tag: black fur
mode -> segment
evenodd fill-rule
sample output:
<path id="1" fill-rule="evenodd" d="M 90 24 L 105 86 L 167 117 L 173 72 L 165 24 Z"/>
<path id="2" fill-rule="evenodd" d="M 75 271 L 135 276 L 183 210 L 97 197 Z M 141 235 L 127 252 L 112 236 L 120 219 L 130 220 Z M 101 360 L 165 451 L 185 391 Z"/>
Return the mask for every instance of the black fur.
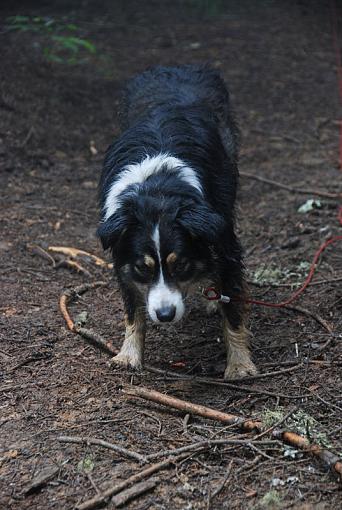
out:
<path id="1" fill-rule="evenodd" d="M 238 174 L 237 165 L 238 133 L 230 108 L 228 91 L 218 72 L 202 66 L 181 66 L 177 67 L 158 67 L 145 72 L 130 81 L 127 87 L 121 118 L 123 132 L 108 150 L 100 183 L 101 222 L 98 231 L 104 247 L 112 250 L 118 277 L 122 289 L 129 320 L 133 320 L 136 307 L 144 301 L 141 285 L 151 286 L 155 280 L 157 273 L 144 275 L 136 272 L 135 266 L 145 253 L 155 258 L 155 249 L 151 237 L 155 225 L 159 222 L 161 239 L 162 263 L 169 284 L 175 288 L 182 287 L 182 274 L 176 270 L 171 274 L 164 261 L 169 253 L 176 252 L 180 259 L 190 260 L 188 281 L 195 282 L 208 277 L 224 294 L 237 296 L 243 294 L 243 276 L 240 245 L 234 233 L 234 207 L 236 195 Z M 180 179 L 177 173 L 165 169 L 150 177 L 141 185 L 127 187 L 120 197 L 120 209 L 104 222 L 106 196 L 113 182 L 120 178 L 120 174 L 127 165 L 141 162 L 147 155 L 151 157 L 164 152 L 181 160 L 195 171 L 203 188 L 204 196 L 192 186 Z M 242 320 L 242 306 L 237 302 L 222 307 L 233 329 L 239 327 Z"/>

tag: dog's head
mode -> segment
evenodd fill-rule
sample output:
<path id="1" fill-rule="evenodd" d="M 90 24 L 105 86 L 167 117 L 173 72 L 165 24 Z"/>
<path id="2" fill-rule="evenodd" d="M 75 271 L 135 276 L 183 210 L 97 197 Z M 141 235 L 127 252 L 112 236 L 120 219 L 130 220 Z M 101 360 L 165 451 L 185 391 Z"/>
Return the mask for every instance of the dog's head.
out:
<path id="1" fill-rule="evenodd" d="M 156 322 L 169 322 L 181 319 L 185 311 L 184 299 L 190 287 L 207 277 L 213 272 L 215 262 L 213 258 L 214 247 L 218 245 L 225 228 L 225 221 L 204 200 L 190 199 L 177 203 L 177 199 L 140 196 L 136 195 L 125 200 L 112 216 L 100 225 L 98 233 L 104 248 L 112 250 L 118 275 L 121 281 L 140 298 L 140 305 L 145 304 L 151 319 Z"/>

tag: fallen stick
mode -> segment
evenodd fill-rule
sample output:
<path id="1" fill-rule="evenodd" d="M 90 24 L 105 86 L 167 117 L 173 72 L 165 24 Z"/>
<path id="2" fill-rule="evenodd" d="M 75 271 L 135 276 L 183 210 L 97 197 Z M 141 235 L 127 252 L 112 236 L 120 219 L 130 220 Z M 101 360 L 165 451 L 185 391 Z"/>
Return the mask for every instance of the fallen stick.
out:
<path id="1" fill-rule="evenodd" d="M 302 194 L 308 194 L 322 197 L 335 199 L 342 198 L 342 193 L 332 193 L 319 190 L 296 188 L 292 186 L 288 185 L 266 178 L 261 177 L 257 175 L 246 172 L 240 172 L 241 176 L 256 180 L 264 183 L 284 189 L 288 191 L 294 192 Z"/>
<path id="2" fill-rule="evenodd" d="M 63 259 L 56 263 L 54 267 L 56 268 L 54 269 L 65 268 L 69 268 L 76 271 L 77 272 L 83 274 L 88 277 L 92 277 L 91 273 L 77 262 L 73 260 L 67 259 Z"/>
<path id="3" fill-rule="evenodd" d="M 59 260 L 55 260 L 50 254 L 38 245 L 34 245 L 28 244 L 26 246 L 28 250 L 32 253 L 41 257 L 49 261 L 54 269 L 59 269 L 60 267 L 64 267 L 69 268 L 83 274 L 88 277 L 92 277 L 89 271 L 77 262 L 63 257 L 58 257 Z"/>
<path id="4" fill-rule="evenodd" d="M 89 510 L 95 508 L 100 505 L 102 505 L 109 501 L 112 497 L 125 489 L 130 486 L 146 478 L 155 473 L 165 469 L 169 467 L 170 465 L 175 464 L 181 460 L 188 458 L 188 452 L 175 458 L 168 458 L 161 462 L 152 465 L 137 473 L 133 475 L 127 479 L 119 483 L 115 483 L 114 485 L 103 492 L 84 502 L 76 506 L 76 510 Z"/>
<path id="5" fill-rule="evenodd" d="M 99 348 L 103 351 L 110 355 L 115 356 L 117 355 L 119 351 L 113 347 L 109 341 L 108 342 L 97 333 L 90 329 L 82 327 L 78 327 L 74 326 L 74 331 L 87 340 L 90 344 L 94 345 Z"/>
<path id="6" fill-rule="evenodd" d="M 112 263 L 108 263 L 104 260 L 97 256 L 87 252 L 86 251 L 71 247 L 57 246 L 49 246 L 48 251 L 57 253 L 61 253 L 72 258 L 82 257 L 89 258 L 94 261 L 96 265 L 110 269 L 114 268 Z"/>
<path id="7" fill-rule="evenodd" d="M 146 481 L 137 483 L 132 487 L 120 493 L 112 498 L 111 502 L 114 508 L 119 507 L 124 505 L 133 499 L 134 499 L 148 491 L 149 491 L 155 488 L 159 480 L 155 478 L 150 478 L 152 479 Z"/>
<path id="8" fill-rule="evenodd" d="M 126 457 L 131 458 L 142 463 L 146 463 L 146 457 L 138 453 L 131 451 L 119 446 L 97 438 L 87 437 L 77 437 L 63 436 L 59 436 L 57 439 L 58 441 L 66 443 L 70 443 L 90 445 L 95 445 L 112 450 Z"/>
<path id="9" fill-rule="evenodd" d="M 150 390 L 146 388 L 135 386 L 125 386 L 122 393 L 132 396 L 139 397 L 186 412 L 193 415 L 197 415 L 229 425 L 236 425 L 242 430 L 249 432 L 252 431 L 261 431 L 262 425 L 262 421 L 254 421 L 235 415 L 225 413 L 202 405 L 196 404 L 163 394 L 154 390 Z"/>
<path id="10" fill-rule="evenodd" d="M 34 254 L 39 256 L 51 262 L 53 268 L 55 268 L 56 264 L 56 262 L 54 258 L 41 247 L 38 245 L 27 244 L 26 247 L 29 250 Z"/>
<path id="11" fill-rule="evenodd" d="M 135 386 L 136 387 L 126 387 L 122 390 L 125 394 L 138 397 L 186 412 L 186 413 L 198 415 L 206 418 L 215 420 L 227 424 L 233 424 L 246 431 L 253 431 L 262 432 L 262 422 L 249 420 L 238 416 L 225 413 L 200 405 L 196 404 L 163 394 L 157 391 Z M 273 430 L 272 436 L 292 446 L 305 451 L 320 459 L 332 470 L 339 476 L 340 481 L 342 481 L 342 461 L 338 456 L 316 444 L 312 444 L 304 437 L 290 431 L 285 431 Z"/>
<path id="12" fill-rule="evenodd" d="M 97 288 L 98 287 L 107 285 L 108 282 L 98 281 L 96 282 L 83 284 L 73 289 L 69 289 L 63 292 L 61 296 L 60 295 L 59 306 L 60 310 L 65 320 L 69 330 L 74 331 L 77 329 L 69 313 L 67 308 L 68 304 L 78 296 L 82 294 L 91 289 Z"/>
<path id="13" fill-rule="evenodd" d="M 336 472 L 339 477 L 340 481 L 342 481 L 342 459 L 328 450 L 323 448 L 316 444 L 312 444 L 305 438 L 297 434 L 290 431 L 274 430 L 272 436 L 292 446 L 305 451 L 321 459 L 324 464 L 332 470 Z"/>
<path id="14" fill-rule="evenodd" d="M 60 468 L 56 466 L 52 466 L 39 473 L 22 492 L 25 495 L 29 495 L 40 490 L 44 486 L 56 476 L 60 470 Z"/>

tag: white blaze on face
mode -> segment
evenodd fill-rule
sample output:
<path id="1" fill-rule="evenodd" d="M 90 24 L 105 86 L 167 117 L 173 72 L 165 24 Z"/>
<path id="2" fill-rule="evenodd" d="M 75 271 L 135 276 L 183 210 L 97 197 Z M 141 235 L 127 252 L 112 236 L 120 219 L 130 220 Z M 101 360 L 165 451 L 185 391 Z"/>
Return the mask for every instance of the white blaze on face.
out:
<path id="1" fill-rule="evenodd" d="M 156 284 L 151 289 L 148 295 L 147 304 L 148 311 L 151 318 L 154 322 L 159 322 L 156 311 L 165 307 L 175 307 L 176 309 L 175 317 L 172 322 L 175 322 L 181 319 L 184 313 L 184 305 L 180 291 L 169 288 L 164 279 L 161 262 L 160 247 L 160 242 L 159 225 L 157 225 L 154 231 L 152 238 L 155 244 L 159 262 L 160 270 L 159 278 Z"/>

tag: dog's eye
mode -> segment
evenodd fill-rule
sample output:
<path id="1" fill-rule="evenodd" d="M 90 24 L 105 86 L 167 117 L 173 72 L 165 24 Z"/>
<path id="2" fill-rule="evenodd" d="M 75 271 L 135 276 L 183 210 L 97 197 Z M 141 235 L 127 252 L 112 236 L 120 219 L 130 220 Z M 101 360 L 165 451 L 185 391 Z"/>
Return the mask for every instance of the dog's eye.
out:
<path id="1" fill-rule="evenodd" d="M 188 275 L 191 269 L 191 264 L 189 260 L 184 259 L 179 261 L 174 265 L 173 270 L 174 275 L 179 277 Z"/>
<path id="2" fill-rule="evenodd" d="M 145 278 L 150 277 L 153 272 L 153 268 L 151 264 L 147 264 L 145 260 L 140 260 L 135 263 L 134 268 L 134 273 L 138 276 Z"/>

